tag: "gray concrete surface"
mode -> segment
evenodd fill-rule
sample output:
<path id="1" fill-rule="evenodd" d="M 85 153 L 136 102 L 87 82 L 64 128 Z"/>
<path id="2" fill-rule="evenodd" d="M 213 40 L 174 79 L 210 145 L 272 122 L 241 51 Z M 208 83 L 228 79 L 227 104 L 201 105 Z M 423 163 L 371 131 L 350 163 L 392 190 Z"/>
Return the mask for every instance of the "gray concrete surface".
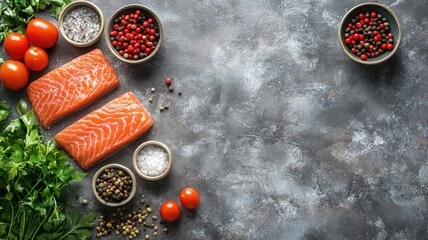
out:
<path id="1" fill-rule="evenodd" d="M 84 49 L 73 48 L 61 39 L 56 47 L 50 51 L 49 69 L 31 76 L 31 80 L 96 47 L 101 48 L 118 73 L 122 85 L 84 109 L 64 119 L 45 132 L 51 138 L 65 127 L 124 92 L 133 91 L 154 117 L 155 125 L 148 133 L 91 169 L 83 181 L 73 185 L 68 197 L 72 206 L 79 206 L 81 210 L 94 209 L 100 212 L 109 210 L 97 203 L 90 190 L 90 181 L 97 168 L 109 163 L 120 163 L 131 167 L 131 155 L 137 146 L 147 140 L 158 140 L 170 146 L 175 159 L 172 171 L 166 179 L 155 183 L 139 180 L 137 196 L 128 208 L 138 208 L 141 195 L 156 209 L 167 199 L 178 201 L 180 189 L 190 186 L 200 191 L 201 203 L 197 212 L 183 214 L 179 222 L 169 225 L 169 239 L 428 239 L 428 84 L 427 80 L 428 28 L 428 0 L 380 0 L 399 16 L 404 31 L 400 48 L 394 57 L 382 65 L 369 67 L 352 62 L 341 50 L 337 38 L 337 29 L 343 15 L 360 1 L 309 0 L 295 1 L 228 1 L 222 0 L 160 1 L 148 0 L 143 3 L 157 12 L 164 25 L 165 42 L 156 57 L 146 64 L 131 66 L 118 61 L 108 50 L 104 38 L 95 46 Z M 95 0 L 107 18 L 120 6 L 138 1 L 107 1 Z M 0 86 L 1 98 L 14 103 L 20 98 L 28 99 L 24 91 L 11 93 Z M 166 76 L 174 78 L 175 94 L 168 93 L 163 80 Z M 171 103 L 170 110 L 160 113 L 158 106 L 163 103 Z M 83 198 L 90 199 L 88 207 L 80 207 L 79 202 Z M 150 96 L 154 97 L 153 104 L 147 103 Z M 151 86 L 157 89 L 155 94 L 150 93 Z M 176 91 L 183 91 L 180 98 Z"/>

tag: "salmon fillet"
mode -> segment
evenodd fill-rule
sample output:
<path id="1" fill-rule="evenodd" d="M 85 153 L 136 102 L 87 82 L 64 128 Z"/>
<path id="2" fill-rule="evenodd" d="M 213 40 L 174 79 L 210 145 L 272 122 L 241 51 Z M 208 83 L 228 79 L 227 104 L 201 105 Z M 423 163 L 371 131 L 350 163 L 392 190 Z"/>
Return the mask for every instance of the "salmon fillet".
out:
<path id="1" fill-rule="evenodd" d="M 48 73 L 37 80 L 31 83 L 27 89 L 27 94 L 35 112 L 38 117 L 41 124 L 44 128 L 47 128 L 57 121 L 69 114 L 87 105 L 111 90 L 120 83 L 113 68 L 99 49 L 95 50 L 76 58 L 60 67 Z"/>
<path id="2" fill-rule="evenodd" d="M 132 93 L 128 92 L 120 96 L 74 123 L 59 133 L 53 138 L 72 156 L 82 169 L 86 170 L 101 160 L 133 141 L 151 128 L 153 124 L 151 116 Z"/>

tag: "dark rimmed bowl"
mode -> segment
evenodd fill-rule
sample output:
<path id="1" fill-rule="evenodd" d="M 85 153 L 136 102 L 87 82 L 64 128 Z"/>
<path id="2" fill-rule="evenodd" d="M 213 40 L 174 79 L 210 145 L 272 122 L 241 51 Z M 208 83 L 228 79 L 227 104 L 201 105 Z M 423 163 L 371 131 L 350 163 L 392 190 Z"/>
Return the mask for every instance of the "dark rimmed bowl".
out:
<path id="1" fill-rule="evenodd" d="M 162 44 L 164 36 L 162 25 L 158 17 L 151 9 L 140 4 L 130 4 L 122 7 L 115 11 L 108 21 L 104 35 L 109 49 L 118 59 L 124 62 L 132 64 L 137 64 L 145 62 L 152 58 L 159 50 Z M 137 60 L 131 59 L 127 59 L 120 55 L 116 49 L 112 45 L 110 39 L 110 32 L 113 31 L 114 20 L 115 18 L 124 14 L 128 14 L 137 11 L 135 10 L 140 10 L 142 14 L 149 18 L 153 18 L 153 23 L 158 29 L 159 37 L 156 47 L 152 53 L 146 57 Z"/>
<path id="2" fill-rule="evenodd" d="M 401 38 L 401 29 L 400 24 L 397 17 L 390 9 L 383 5 L 378 3 L 369 2 L 367 3 L 360 4 L 354 7 L 346 13 L 341 22 L 338 31 L 338 36 L 341 47 L 345 54 L 353 60 L 359 63 L 369 65 L 373 65 L 381 63 L 387 60 L 393 56 L 397 50 L 400 44 Z M 362 12 L 364 13 L 367 12 L 371 13 L 373 11 L 384 16 L 387 20 L 390 26 L 390 31 L 394 36 L 394 48 L 377 57 L 373 58 L 369 58 L 365 61 L 361 60 L 358 56 L 353 54 L 345 42 L 345 37 L 344 37 L 347 26 L 355 16 Z"/>

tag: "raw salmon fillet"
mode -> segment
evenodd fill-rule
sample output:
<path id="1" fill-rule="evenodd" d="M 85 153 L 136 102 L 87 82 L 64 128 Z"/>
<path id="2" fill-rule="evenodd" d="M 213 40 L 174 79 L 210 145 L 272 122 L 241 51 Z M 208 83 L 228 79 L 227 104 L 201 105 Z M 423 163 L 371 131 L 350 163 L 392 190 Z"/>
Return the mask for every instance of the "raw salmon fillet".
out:
<path id="1" fill-rule="evenodd" d="M 48 73 L 42 77 L 31 83 L 27 89 L 27 93 L 29 98 L 42 126 L 46 128 L 67 115 L 87 105 L 91 102 L 108 92 L 118 85 L 119 81 L 113 68 L 99 49 L 95 50 L 76 58 L 60 67 Z"/>
<path id="2" fill-rule="evenodd" d="M 53 138 L 72 156 L 82 169 L 86 170 L 99 161 L 123 147 L 140 136 L 152 127 L 153 123 L 151 116 L 132 93 L 128 92 L 120 96 L 74 123 L 59 133 Z"/>

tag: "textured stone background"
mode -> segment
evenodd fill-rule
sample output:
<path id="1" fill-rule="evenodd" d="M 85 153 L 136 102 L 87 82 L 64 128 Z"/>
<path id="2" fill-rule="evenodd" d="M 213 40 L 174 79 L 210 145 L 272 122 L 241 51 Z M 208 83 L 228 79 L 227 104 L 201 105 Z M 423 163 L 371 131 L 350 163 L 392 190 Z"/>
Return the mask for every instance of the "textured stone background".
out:
<path id="1" fill-rule="evenodd" d="M 170 225 L 170 239 L 428 239 L 428 84 L 427 80 L 428 28 L 428 0 L 407 0 L 381 1 L 398 15 L 404 32 L 400 49 L 392 59 L 377 67 L 367 67 L 353 62 L 341 51 L 337 38 L 337 29 L 343 14 L 361 1 L 308 0 L 294 1 L 236 1 L 216 0 L 160 1 L 148 0 L 143 3 L 158 14 L 164 26 L 165 41 L 157 56 L 146 64 L 131 66 L 120 62 L 109 52 L 103 38 L 96 46 L 103 50 L 119 75 L 121 86 L 86 108 L 61 121 L 45 132 L 50 138 L 70 124 L 124 92 L 133 91 L 152 114 L 156 125 L 147 134 L 91 169 L 83 182 L 73 185 L 69 200 L 72 206 L 84 198 L 91 200 L 88 207 L 100 211 L 108 210 L 97 203 L 90 190 L 90 181 L 94 172 L 103 165 L 115 162 L 130 166 L 131 155 L 138 145 L 147 140 L 159 140 L 170 146 L 176 159 L 168 179 L 155 183 L 140 180 L 134 207 L 139 207 L 138 200 L 142 194 L 155 209 L 166 199 L 178 200 L 179 191 L 188 185 L 198 189 L 201 195 L 201 205 L 196 213 L 184 214 L 178 223 Z M 60 39 L 58 45 L 50 51 L 49 71 L 90 50 L 73 48 Z M 120 6 L 138 1 L 94 1 L 101 7 L 107 19 Z M 1 97 L 15 103 L 21 97 L 26 98 L 25 92 L 10 92 L 1 87 Z M 183 92 L 182 97 L 168 93 L 163 81 L 166 76 L 174 77 L 174 88 Z M 161 114 L 158 109 L 159 104 L 171 102 L 171 109 Z M 156 87 L 153 104 L 148 103 L 150 87 Z M 32 74 L 33 81 L 39 75 Z"/>

